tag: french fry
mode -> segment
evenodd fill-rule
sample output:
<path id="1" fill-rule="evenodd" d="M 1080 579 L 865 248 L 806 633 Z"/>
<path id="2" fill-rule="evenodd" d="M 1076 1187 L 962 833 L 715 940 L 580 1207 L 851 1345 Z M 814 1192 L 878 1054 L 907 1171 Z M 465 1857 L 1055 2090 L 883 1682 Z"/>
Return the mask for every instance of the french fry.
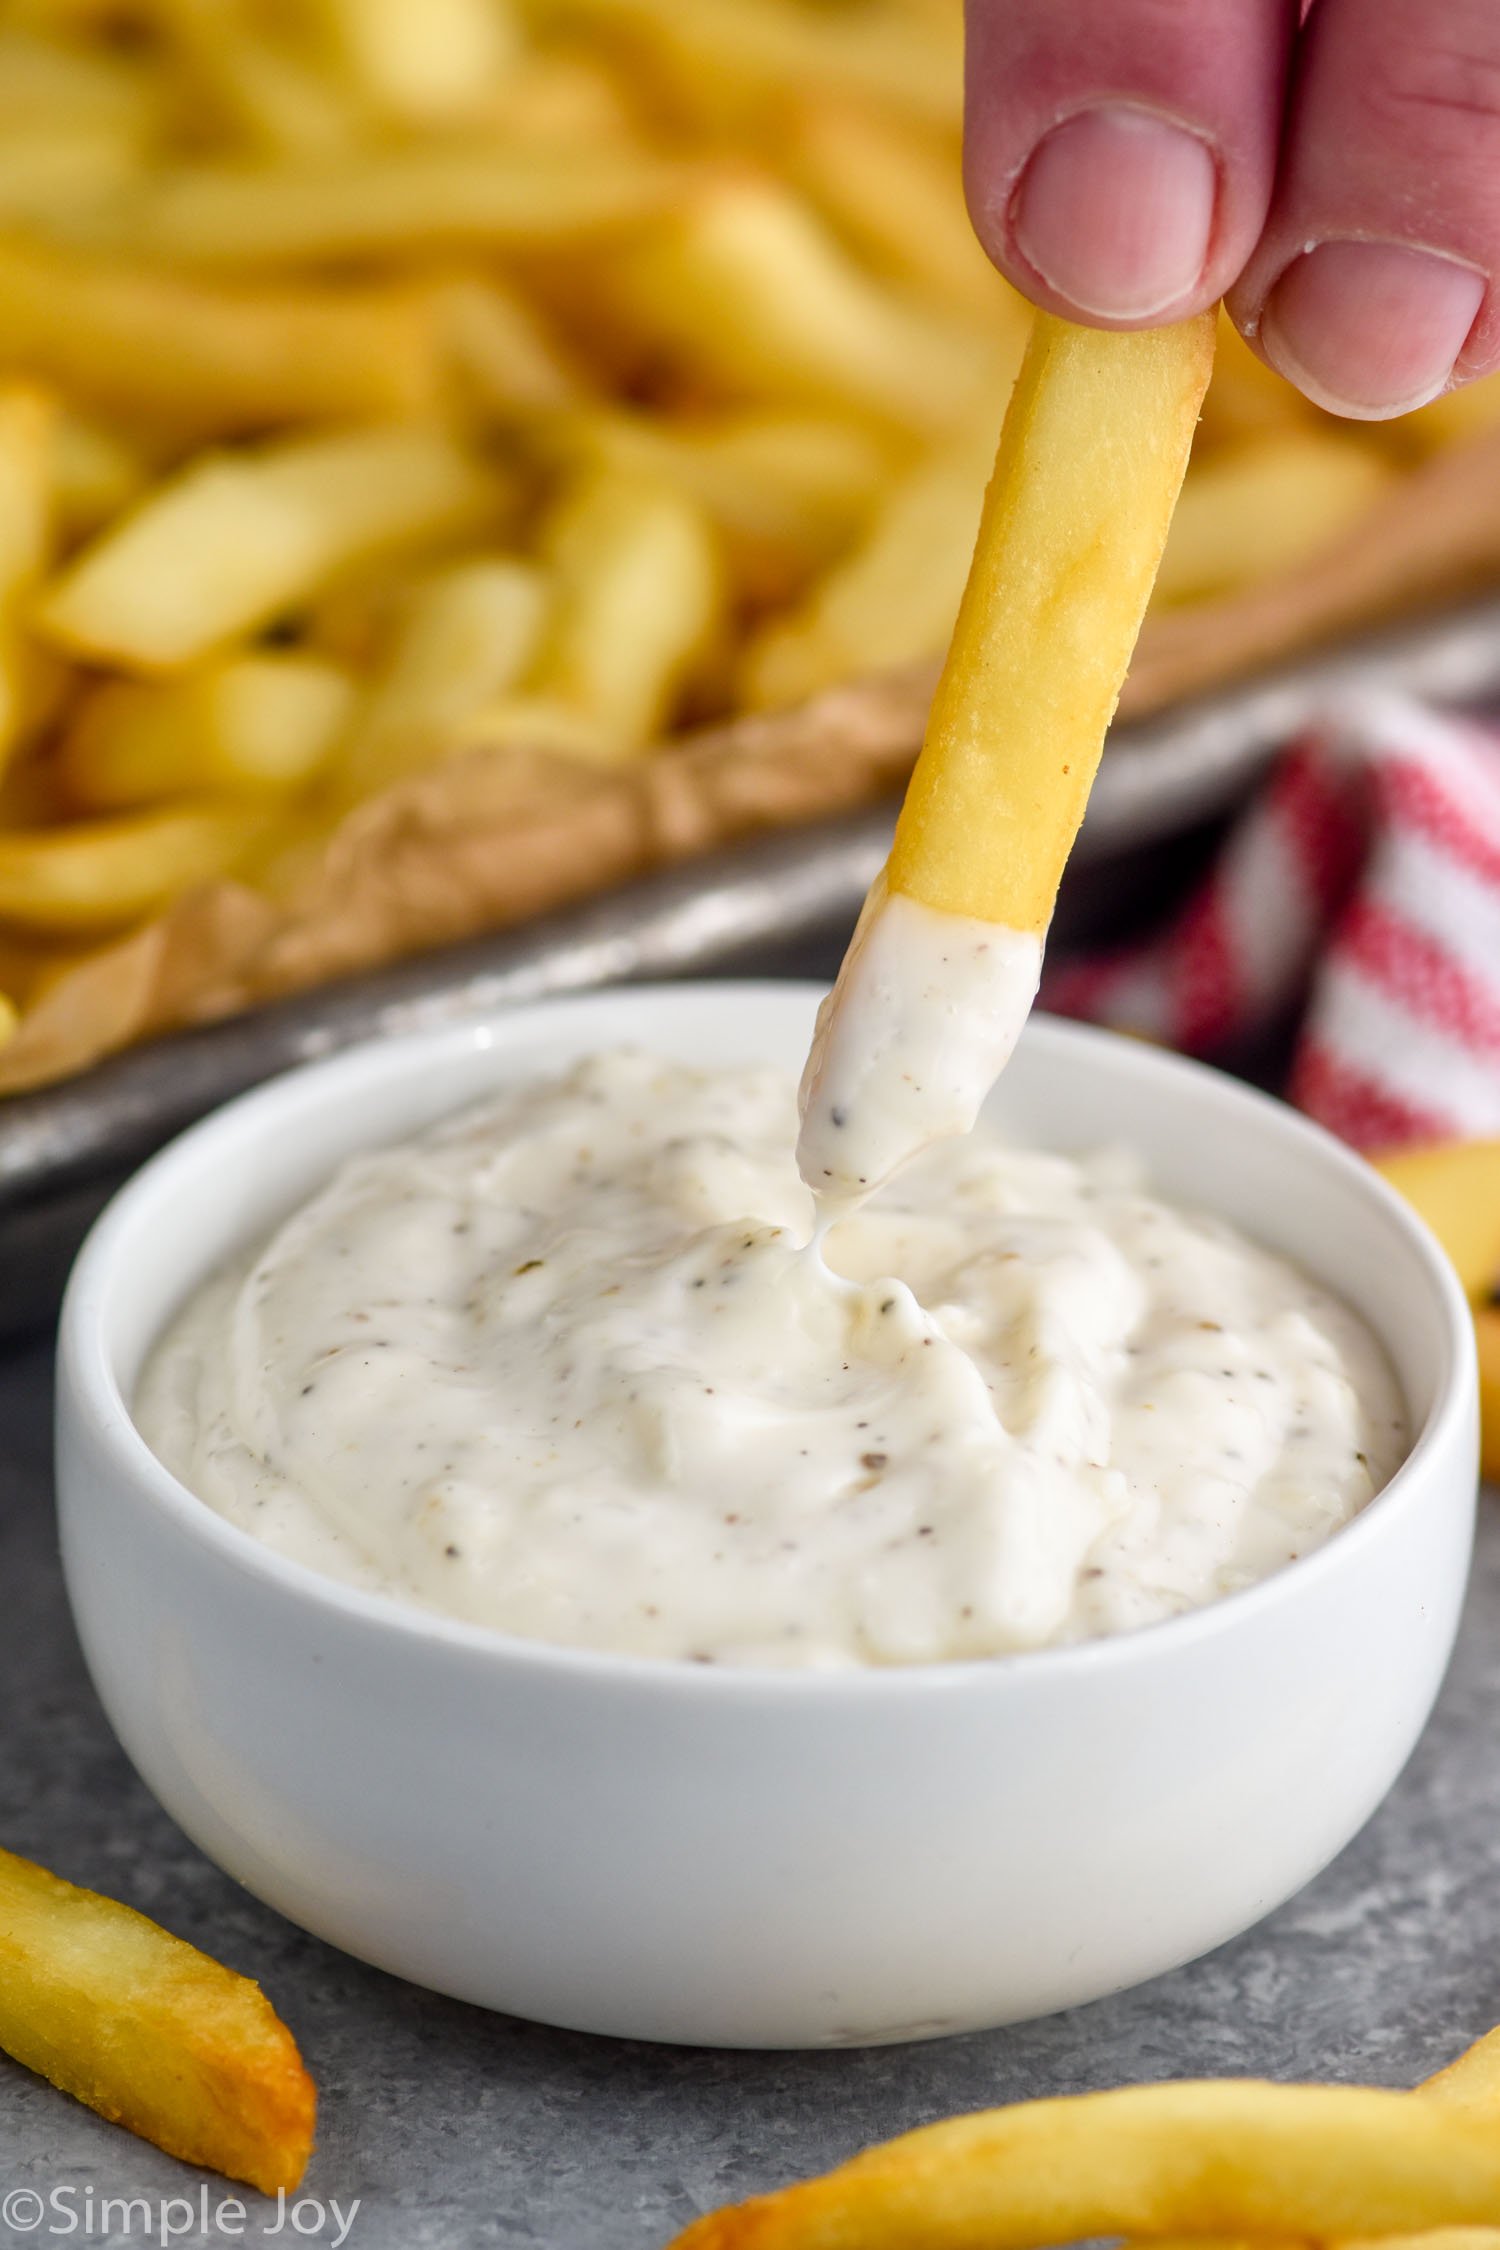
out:
<path id="1" fill-rule="evenodd" d="M 740 686 L 751 707 L 766 708 L 798 702 L 844 679 L 926 657 L 937 658 L 950 636 L 975 545 L 987 472 L 994 458 L 993 438 L 977 420 L 972 429 L 912 467 L 884 496 L 863 539 L 827 573 L 800 609 L 768 626 L 747 651 Z"/>
<path id="2" fill-rule="evenodd" d="M 5 1045 L 14 1034 L 19 1025 L 20 1013 L 15 1003 L 5 993 L 0 993 L 0 1046 Z"/>
<path id="3" fill-rule="evenodd" d="M 17 128 L 30 133 L 91 127 L 126 137 L 143 147 L 160 129 L 164 107 L 162 83 L 146 66 L 109 47 L 89 47 L 79 41 L 42 35 L 42 25 L 32 28 L 12 22 L 0 29 L 0 133 Z M 56 29 L 56 7 L 47 12 L 46 32 Z"/>
<path id="4" fill-rule="evenodd" d="M 1401 419 L 1389 434 L 1398 435 L 1403 445 L 1425 452 L 1462 442 L 1493 427 L 1500 418 L 1500 377 L 1491 376 L 1461 385 Z"/>
<path id="5" fill-rule="evenodd" d="M 820 2179 L 707 2216 L 680 2234 L 672 2250 L 981 2250 L 1008 2250 L 1099 2235 L 1337 2238 L 1500 2223 L 1500 2151 L 1492 2128 L 1431 2101 L 1384 2090 L 1226 2080 L 1156 2084 L 1020 2104 L 930 2126 L 874 2149 Z"/>
<path id="6" fill-rule="evenodd" d="M 1228 317 L 1220 311 L 1213 378 L 1203 403 L 1201 444 L 1209 456 L 1214 448 L 1271 432 L 1284 432 L 1318 424 L 1319 417 L 1302 394 L 1255 355 Z"/>
<path id="7" fill-rule="evenodd" d="M 35 678 L 20 611 L 47 558 L 51 532 L 52 449 L 57 417 L 56 403 L 50 396 L 27 385 L 0 386 L 0 767 L 6 760 L 34 712 Z"/>
<path id="8" fill-rule="evenodd" d="M 462 118 L 481 106 L 492 83 L 515 57 L 520 41 L 519 28 L 505 0 L 319 0 L 319 10 L 340 61 L 363 97 L 378 111 L 406 123 L 420 125 Z"/>
<path id="9" fill-rule="evenodd" d="M 53 448 L 57 417 L 56 401 L 47 393 L 25 383 L 0 387 L 0 609 L 6 608 L 39 576 L 48 554 Z"/>
<path id="10" fill-rule="evenodd" d="M 389 656 L 329 783 L 338 801 L 348 803 L 371 794 L 431 759 L 435 746 L 451 743 L 468 719 L 516 687 L 538 652 L 547 618 L 549 591 L 544 574 L 534 565 L 502 556 L 455 563 L 414 588 L 395 627 Z"/>
<path id="11" fill-rule="evenodd" d="M 332 261 L 473 249 L 511 252 L 606 244 L 633 231 L 681 192 L 683 167 L 663 157 L 620 148 L 585 149 L 443 141 L 386 148 L 334 164 L 269 167 L 200 165 L 160 172 L 139 194 L 94 221 L 89 238 L 106 248 L 124 241 L 143 255 L 226 270 L 324 265 Z"/>
<path id="12" fill-rule="evenodd" d="M 900 816 L 889 868 L 890 888 L 937 910 L 1041 934 L 1047 925 L 1162 553 L 1213 357 L 1214 325 L 1208 315 L 1165 329 L 1124 334 L 1086 331 L 1040 314 L 1006 419 L 972 566 L 920 755 Z"/>
<path id="13" fill-rule="evenodd" d="M 324 659 L 295 652 L 268 651 L 216 660 L 164 682 L 105 681 L 86 696 L 70 722 L 58 751 L 58 776 L 73 799 L 86 808 L 104 811 L 188 795 L 280 797 L 308 782 L 326 760 L 352 719 L 357 692 L 347 674 Z"/>
<path id="14" fill-rule="evenodd" d="M 743 410 L 671 421 L 600 406 L 563 418 L 551 436 L 566 451 L 658 478 L 682 491 L 705 510 L 724 540 L 731 573 L 753 600 L 784 599 L 843 547 L 874 510 L 890 470 L 891 452 L 873 430 L 824 415 L 768 410 Z"/>
<path id="15" fill-rule="evenodd" d="M 546 646 L 528 684 L 541 698 L 554 698 L 598 726 L 613 756 L 627 757 L 639 751 L 660 728 L 683 681 L 708 647 L 722 617 L 723 587 L 719 554 L 704 514 L 678 491 L 644 477 L 602 468 L 581 478 L 558 504 L 544 530 L 543 553 L 556 578 L 556 601 Z"/>
<path id="16" fill-rule="evenodd" d="M 635 90 L 618 72 L 613 72 L 592 42 L 586 47 L 524 50 L 487 90 L 482 115 L 484 126 L 497 137 L 519 142 L 575 148 L 620 145 L 639 140 Z"/>
<path id="17" fill-rule="evenodd" d="M 606 278 L 607 295 L 624 324 L 729 398 L 791 402 L 875 417 L 919 434 L 948 430 L 995 375 L 1001 347 L 875 281 L 860 269 L 806 206 L 776 183 L 747 174 L 730 174 L 703 186 L 675 213 L 617 255 Z"/>
<path id="18" fill-rule="evenodd" d="M 441 342 L 463 401 L 481 414 L 511 422 L 524 410 L 544 411 L 572 404 L 587 389 L 578 370 L 526 300 L 491 277 L 464 276 L 438 284 L 429 297 Z"/>
<path id="19" fill-rule="evenodd" d="M 131 136 L 101 125 L 87 124 L 65 127 L 54 124 L 25 132 L 0 131 L 0 226 L 66 227 L 70 214 L 90 211 L 106 200 L 128 190 L 143 174 L 143 154 Z"/>
<path id="20" fill-rule="evenodd" d="M 60 645 L 83 655 L 147 672 L 183 667 L 307 598 L 352 564 L 415 547 L 483 520 L 497 507 L 498 487 L 472 455 L 439 431 L 395 426 L 270 446 L 240 455 L 201 458 L 83 553 L 44 596 L 37 613 L 39 626 Z"/>
<path id="21" fill-rule="evenodd" d="M 1218 452 L 1199 467 L 1183 487 L 1155 584 L 1153 599 L 1162 604 L 1197 600 L 1281 574 L 1344 536 L 1401 474 L 1394 462 L 1374 445 L 1324 428 L 1312 426 L 1264 434 Z"/>
<path id="22" fill-rule="evenodd" d="M 272 2195 L 299 2185 L 312 2147 L 316 2096 L 293 2039 L 258 1985 L 219 1964 L 127 1906 L 73 1885 L 8 1852 L 0 1852 L 0 2048 L 107 2118 L 193 2165 L 212 2168 Z"/>
<path id="23" fill-rule="evenodd" d="M 52 500 L 59 543 L 66 547 L 91 534 L 140 496 L 152 477 L 151 463 L 140 447 L 117 430 L 83 412 L 71 408 L 60 415 L 52 437 Z"/>
<path id="24" fill-rule="evenodd" d="M 685 84 L 755 90 L 763 96 L 781 97 L 788 86 L 873 97 L 904 113 L 956 127 L 961 119 L 960 23 L 954 15 L 915 27 L 889 6 L 822 11 L 787 0 L 599 0 L 568 0 L 568 13 L 599 28 L 626 32 L 652 52 L 671 61 Z"/>
<path id="25" fill-rule="evenodd" d="M 778 151 L 796 181 L 840 231 L 876 264 L 904 283 L 947 303 L 956 314 L 979 325 L 1003 324 L 1013 336 L 1017 363 L 1030 325 L 1031 309 L 1005 282 L 980 247 L 963 205 L 958 144 L 870 104 L 813 98 L 794 111 L 789 137 L 784 119 L 777 117 Z"/>
<path id="26" fill-rule="evenodd" d="M 368 122 L 351 90 L 339 85 L 310 58 L 264 35 L 262 28 L 224 0 L 158 0 L 159 16 L 194 98 L 234 140 L 263 155 L 322 160 L 356 146 Z"/>
<path id="27" fill-rule="evenodd" d="M 1482 1475 L 1500 1481 L 1500 1138 L 1400 1148 L 1373 1159 L 1382 1176 L 1407 1200 L 1434 1233 L 1447 1254 L 1470 1301 L 1479 1360 Z M 1500 2033 L 1493 2034 L 1431 2083 L 1432 2089 L 1464 2099 L 1478 2098 L 1476 2089 L 1487 2089 L 1500 2115 Z"/>
<path id="28" fill-rule="evenodd" d="M 935 1138 L 968 1131 L 1013 1047 L 1038 986 L 1043 941 L 1153 582 L 1213 359 L 1214 321 L 1208 314 L 1172 328 L 1127 334 L 1090 332 L 1040 314 L 1007 412 L 967 581 L 887 866 L 871 891 L 818 1028 L 803 1080 L 797 1158 L 803 1177 L 836 1198 L 857 1198 Z M 866 1123 L 857 1137 L 841 1131 L 856 1106 Z"/>
<path id="29" fill-rule="evenodd" d="M 225 872 L 269 832 L 272 816 L 244 807 L 192 803 L 30 832 L 0 834 L 0 921 L 37 933 L 80 934 L 113 929 L 159 909 L 174 897 Z"/>
<path id="30" fill-rule="evenodd" d="M 1426 2080 L 1415 2091 L 1417 2099 L 1430 2098 L 1492 2131 L 1500 2111 L 1500 2032 L 1492 2031 L 1479 2039 L 1455 2061 Z M 1376 2250 L 1377 2242 L 1386 2250 L 1500 2250 L 1500 2229 L 1483 2227 L 1434 2229 L 1383 2237 L 1347 2237 L 1328 2250 Z M 1170 2234 L 1152 2237 L 1152 2250 L 1233 2250 L 1224 2237 Z M 1294 2239 L 1261 2237 L 1255 2250 L 1300 2250 Z"/>
<path id="31" fill-rule="evenodd" d="M 200 436 L 251 429 L 286 419 L 330 419 L 412 412 L 434 402 L 441 377 L 429 316 L 413 293 L 384 288 L 331 291 L 305 288 L 224 289 L 11 237 L 0 237 L 0 364 L 55 381 L 83 400 Z"/>
<path id="32" fill-rule="evenodd" d="M 546 754 L 582 765 L 608 766 L 620 763 L 623 745 L 597 718 L 551 694 L 525 693 L 507 695 L 486 706 L 461 728 L 455 748 L 480 747 Z"/>

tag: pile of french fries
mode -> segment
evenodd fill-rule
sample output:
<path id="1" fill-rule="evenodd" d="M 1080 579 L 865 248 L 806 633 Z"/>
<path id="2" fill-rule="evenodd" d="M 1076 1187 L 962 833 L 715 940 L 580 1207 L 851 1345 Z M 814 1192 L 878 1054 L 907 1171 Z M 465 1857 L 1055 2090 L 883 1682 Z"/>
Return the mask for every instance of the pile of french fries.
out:
<path id="1" fill-rule="evenodd" d="M 703 722 L 788 706 L 841 682 L 939 654 L 953 625 L 1000 421 L 1031 319 L 973 242 L 961 195 L 959 0 L 2 0 L 0 38 L 0 1037 L 99 953 L 198 888 L 229 877 L 275 899 L 368 801 L 466 751 L 542 753 L 575 767 L 623 770 Z M 1291 571 L 1356 527 L 1423 455 L 1497 416 L 1487 391 L 1448 400 L 1389 433 L 1330 423 L 1227 337 L 1155 599 L 1182 610 Z"/>

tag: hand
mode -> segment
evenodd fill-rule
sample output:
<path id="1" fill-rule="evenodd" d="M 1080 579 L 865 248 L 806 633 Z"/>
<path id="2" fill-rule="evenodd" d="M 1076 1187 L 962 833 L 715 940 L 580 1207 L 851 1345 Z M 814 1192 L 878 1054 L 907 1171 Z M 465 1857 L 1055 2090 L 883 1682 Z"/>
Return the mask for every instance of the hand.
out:
<path id="1" fill-rule="evenodd" d="M 1221 297 L 1259 354 L 1319 404 L 1357 419 L 1385 419 L 1500 365 L 1500 306 L 1487 284 L 1500 259 L 1500 0 L 1313 0 L 1300 27 L 1295 0 L 968 0 L 966 181 L 973 221 L 991 257 L 1026 296 L 1067 318 L 1121 329 L 1181 318 Z"/>

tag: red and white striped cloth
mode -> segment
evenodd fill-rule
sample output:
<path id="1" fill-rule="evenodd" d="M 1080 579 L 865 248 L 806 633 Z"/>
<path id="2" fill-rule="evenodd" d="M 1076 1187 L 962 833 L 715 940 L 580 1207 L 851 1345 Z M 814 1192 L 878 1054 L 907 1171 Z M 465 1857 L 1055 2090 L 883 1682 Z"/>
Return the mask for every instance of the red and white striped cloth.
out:
<path id="1" fill-rule="evenodd" d="M 1306 997 L 1288 1091 L 1294 1102 L 1359 1148 L 1500 1134 L 1500 732 L 1383 695 L 1347 703 L 1323 725 L 1289 745 L 1233 827 L 1212 871 L 1168 926 L 1134 947 L 1059 964 L 1043 981 L 1042 1002 L 1051 1009 L 1132 1030 L 1192 1053 L 1214 1056 L 1250 1039 Z"/>

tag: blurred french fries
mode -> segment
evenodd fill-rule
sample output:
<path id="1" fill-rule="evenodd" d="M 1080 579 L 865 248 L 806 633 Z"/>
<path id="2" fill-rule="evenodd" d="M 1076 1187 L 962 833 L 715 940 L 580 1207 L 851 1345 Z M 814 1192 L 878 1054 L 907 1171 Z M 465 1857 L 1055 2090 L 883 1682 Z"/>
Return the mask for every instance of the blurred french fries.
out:
<path id="1" fill-rule="evenodd" d="M 57 416 L 55 400 L 30 386 L 14 385 L 0 390 L 0 765 L 7 758 L 28 719 L 36 654 L 27 643 L 21 607 L 44 567 L 50 540 L 52 505 L 52 454 Z"/>
<path id="2" fill-rule="evenodd" d="M 785 599 L 817 570 L 833 561 L 880 505 L 890 471 L 890 449 L 874 431 L 811 412 L 742 410 L 663 421 L 619 407 L 585 408 L 556 425 L 551 440 L 572 457 L 597 460 L 671 484 L 704 509 L 723 541 L 732 575 L 747 595 L 756 601 Z"/>
<path id="3" fill-rule="evenodd" d="M 389 651 L 330 781 L 340 805 L 374 794 L 430 759 L 474 717 L 516 689 L 538 653 L 551 599 L 547 576 L 534 563 L 497 557 L 450 564 L 413 588 L 390 634 Z"/>
<path id="4" fill-rule="evenodd" d="M 624 326 L 719 396 L 741 399 L 755 395 L 869 416 L 915 433 L 929 434 L 949 427 L 983 390 L 1014 376 L 1001 339 L 985 350 L 985 339 L 875 280 L 859 267 L 807 205 L 773 182 L 746 172 L 715 178 L 653 230 L 622 249 L 607 278 L 608 297 Z"/>
<path id="5" fill-rule="evenodd" d="M 862 539 L 824 576 L 802 606 L 771 623 L 747 649 L 741 689 L 751 707 L 768 708 L 801 700 L 845 679 L 925 657 L 938 657 L 951 632 L 974 548 L 986 477 L 995 455 L 995 430 L 979 419 L 959 439 L 931 452 L 887 488 Z"/>
<path id="6" fill-rule="evenodd" d="M 270 650 L 216 660 L 159 682 L 107 681 L 85 696 L 64 733 L 57 758 L 64 788 L 80 806 L 103 811 L 150 803 L 193 791 L 251 798 L 276 797 L 295 790 L 317 773 L 351 721 L 356 701 L 355 685 L 341 668 L 315 655 Z"/>
<path id="7" fill-rule="evenodd" d="M 508 8 L 493 0 L 375 0 L 313 0 L 337 59 L 358 93 L 380 113 L 416 126 L 462 119 L 483 106 L 489 88 L 515 56 L 520 42 L 519 28 Z"/>
<path id="8" fill-rule="evenodd" d="M 40 832 L 17 832 L 0 836 L 0 919 L 28 930 L 62 935 L 115 928 L 154 911 L 181 891 L 230 870 L 263 834 L 267 817 L 230 806 L 179 803 L 167 808 L 96 821 L 84 820 Z"/>
<path id="9" fill-rule="evenodd" d="M 135 247 L 147 256 L 227 272 L 316 266 L 339 260 L 428 255 L 435 250 L 537 251 L 616 241 L 668 206 L 685 185 L 681 167 L 648 151 L 557 148 L 523 141 L 507 146 L 476 140 L 363 149 L 342 163 L 266 166 L 186 164 L 162 172 L 89 222 L 74 216 L 77 235 L 112 249 Z"/>
<path id="10" fill-rule="evenodd" d="M 483 465 L 444 432 L 396 426 L 389 429 L 300 439 L 244 455 L 203 456 L 79 556 L 38 604 L 37 618 L 45 634 L 78 654 L 150 673 L 192 663 L 236 634 L 257 630 L 355 564 L 478 524 L 498 506 L 498 489 Z"/>
<path id="11" fill-rule="evenodd" d="M 1293 428 L 1249 437 L 1205 460 L 1179 500 L 1156 582 L 1155 600 L 1168 604 L 1201 599 L 1286 572 L 1343 535 L 1401 475 L 1395 462 L 1374 444 L 1320 428 Z"/>
<path id="12" fill-rule="evenodd" d="M 676 0 L 559 0 L 564 13 L 635 40 L 646 53 L 674 65 L 688 100 L 716 93 L 723 107 L 782 97 L 790 85 L 824 93 L 872 95 L 897 111 L 956 127 L 961 114 L 960 31 L 957 9 L 936 9 L 920 27 L 882 0 L 846 10 L 832 10 L 788 0 Z"/>
<path id="13" fill-rule="evenodd" d="M 0 0 L 0 989 L 21 1011 L 6 1054 L 23 1058 L 38 995 L 62 995 L 90 949 L 224 874 L 262 888 L 312 862 L 347 814 L 474 746 L 562 766 L 560 803 L 587 766 L 622 769 L 696 725 L 764 713 L 941 651 L 952 628 L 997 431 L 1032 316 L 977 250 L 962 203 L 960 0 L 202 0 Z M 1454 394 L 1391 430 L 1337 426 L 1270 373 L 1227 325 L 1158 599 L 1157 627 L 1175 634 L 1373 533 L 1430 454 L 1481 444 L 1500 417 L 1500 383 Z"/>
<path id="14" fill-rule="evenodd" d="M 601 757 L 628 757 L 653 740 L 694 664 L 706 655 L 722 616 L 722 573 L 712 530 L 702 509 L 685 493 L 645 475 L 604 465 L 585 473 L 559 503 L 545 528 L 542 552 L 554 575 L 556 590 L 551 626 L 531 683 L 541 696 L 574 711 L 598 730 Z"/>
<path id="15" fill-rule="evenodd" d="M 413 296 L 392 289 L 214 288 L 105 257 L 84 257 L 48 245 L 0 237 L 0 361 L 54 384 L 69 397 L 194 440 L 219 433 L 307 420 L 414 412 L 436 404 L 440 375 L 431 317 Z"/>

